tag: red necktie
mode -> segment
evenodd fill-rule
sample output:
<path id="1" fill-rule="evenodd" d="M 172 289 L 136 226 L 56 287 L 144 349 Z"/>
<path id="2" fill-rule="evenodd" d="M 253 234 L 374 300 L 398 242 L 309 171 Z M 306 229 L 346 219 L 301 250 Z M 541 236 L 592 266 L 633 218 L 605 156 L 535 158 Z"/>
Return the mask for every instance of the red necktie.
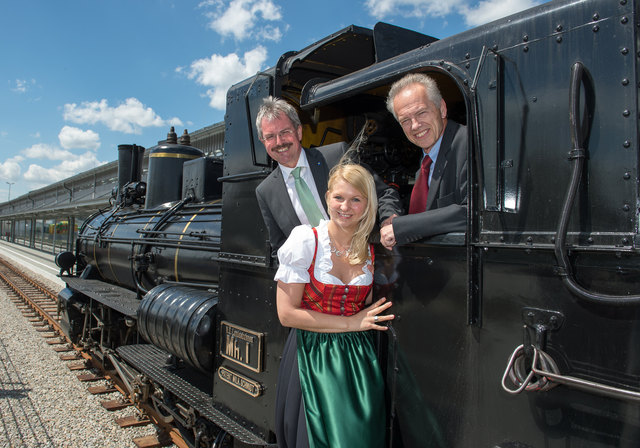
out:
<path id="1" fill-rule="evenodd" d="M 432 160 L 427 154 L 423 159 L 421 164 L 421 168 L 413 188 L 410 200 L 409 214 L 420 213 L 426 211 L 426 207 L 429 187 L 428 182 L 430 167 Z"/>

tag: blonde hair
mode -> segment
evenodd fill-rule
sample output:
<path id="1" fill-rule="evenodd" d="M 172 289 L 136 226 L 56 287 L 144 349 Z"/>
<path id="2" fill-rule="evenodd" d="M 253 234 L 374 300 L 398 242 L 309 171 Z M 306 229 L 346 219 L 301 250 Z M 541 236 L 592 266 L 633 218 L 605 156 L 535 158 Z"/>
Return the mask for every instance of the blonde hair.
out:
<path id="1" fill-rule="evenodd" d="M 355 265 L 365 263 L 369 258 L 369 246 L 368 241 L 376 220 L 377 206 L 377 198 L 375 184 L 372 176 L 367 169 L 358 164 L 350 163 L 341 163 L 332 168 L 328 182 L 327 198 L 334 186 L 338 181 L 343 180 L 357 190 L 367 201 L 367 205 L 364 213 L 354 234 L 348 260 L 351 265 Z"/>

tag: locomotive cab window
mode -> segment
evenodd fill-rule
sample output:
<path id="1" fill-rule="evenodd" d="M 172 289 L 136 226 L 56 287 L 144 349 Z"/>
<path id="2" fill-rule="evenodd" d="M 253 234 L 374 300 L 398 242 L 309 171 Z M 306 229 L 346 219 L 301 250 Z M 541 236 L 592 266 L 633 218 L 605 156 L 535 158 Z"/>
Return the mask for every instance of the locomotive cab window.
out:
<path id="1" fill-rule="evenodd" d="M 392 103 L 396 116 L 393 120 L 393 154 L 403 154 L 403 178 L 399 190 L 406 214 L 415 214 L 416 218 L 406 218 L 410 223 L 398 222 L 399 244 L 464 245 L 467 222 L 467 158 L 470 139 L 467 123 L 467 109 L 464 96 L 452 78 L 439 72 L 427 72 L 417 74 L 426 75 L 435 82 L 435 90 L 431 91 L 429 85 L 416 88 L 411 85 L 397 87 Z M 425 204 L 413 204 L 417 190 L 424 189 L 426 184 L 428 191 Z M 428 173 L 428 180 L 420 179 L 422 171 Z M 406 79 L 405 74 L 395 79 Z M 424 212 L 425 219 L 417 217 Z M 409 79 L 414 83 L 421 78 Z M 387 88 L 393 88 L 391 83 Z"/>
<path id="2" fill-rule="evenodd" d="M 359 147 L 361 160 L 369 165 L 387 184 L 396 187 L 405 212 L 393 220 L 397 243 L 389 250 L 377 245 L 374 280 L 376 296 L 393 300 L 401 320 L 394 322 L 394 327 L 413 335 L 417 354 L 424 348 L 420 347 L 423 335 L 419 330 L 434 306 L 453 314 L 442 321 L 474 323 L 478 321 L 478 311 L 475 300 L 468 301 L 469 272 L 467 254 L 467 188 L 469 172 L 467 165 L 473 139 L 470 130 L 470 103 L 463 82 L 438 68 L 422 71 L 435 80 L 447 110 L 428 110 L 439 117 L 437 126 L 442 133 L 438 157 L 444 159 L 434 166 L 428 195 L 435 194 L 424 213 L 436 215 L 436 219 L 425 224 L 419 223 L 419 214 L 408 214 L 413 190 L 424 152 L 419 145 L 432 130 L 432 120 L 415 115 L 423 109 L 408 109 L 410 123 L 405 125 L 408 133 L 387 108 L 386 101 L 392 84 L 407 74 L 395 72 L 387 76 L 385 83 L 362 88 L 371 79 L 359 79 L 357 72 L 351 75 L 354 79 L 337 86 L 331 82 L 317 83 L 309 82 L 302 92 L 301 105 L 305 116 L 314 118 L 305 129 L 306 135 L 313 135 L 317 139 L 306 143 L 319 146 L 337 141 L 353 142 L 362 130 L 365 137 Z M 435 231 L 417 235 L 421 230 L 433 230 L 433 226 L 437 226 Z M 453 171 L 444 178 L 445 170 Z M 361 87 L 348 89 L 347 85 Z"/>
<path id="3" fill-rule="evenodd" d="M 402 101 L 400 115 L 396 117 L 388 110 L 386 102 L 391 86 L 406 75 L 394 73 L 386 84 L 373 87 L 355 95 L 347 90 L 338 94 L 330 89 L 331 82 L 320 84 L 310 81 L 303 90 L 301 103 L 309 122 L 304 124 L 303 145 L 320 146 L 340 141 L 356 142 L 360 159 L 368 165 L 389 185 L 393 186 L 398 192 L 404 212 L 397 221 L 398 247 L 419 244 L 464 246 L 467 223 L 467 156 L 469 148 L 467 100 L 454 79 L 449 75 L 438 71 L 420 72 L 435 82 L 435 91 L 427 93 L 421 84 L 411 92 L 412 84 L 401 90 Z M 417 182 L 426 182 L 425 197 L 415 200 L 419 205 L 412 205 L 412 193 Z M 425 152 L 438 160 L 431 160 L 427 178 L 419 179 Z M 325 86 L 333 101 L 329 103 L 323 96 Z M 433 216 L 425 220 L 420 220 L 426 214 Z M 320 107 L 309 107 L 320 102 Z M 434 94 L 436 102 L 430 99 Z"/>

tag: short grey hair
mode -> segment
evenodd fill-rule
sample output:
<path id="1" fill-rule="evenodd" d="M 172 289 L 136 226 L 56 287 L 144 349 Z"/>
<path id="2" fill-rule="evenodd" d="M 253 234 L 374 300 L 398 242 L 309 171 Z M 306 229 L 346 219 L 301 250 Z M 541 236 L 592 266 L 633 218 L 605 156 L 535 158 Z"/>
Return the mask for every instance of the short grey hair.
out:
<path id="1" fill-rule="evenodd" d="M 295 131 L 302 124 L 295 108 L 289 103 L 281 98 L 277 98 L 272 96 L 267 96 L 263 101 L 256 118 L 256 125 L 258 132 L 258 136 L 262 141 L 263 135 L 261 126 L 263 118 L 269 121 L 279 118 L 284 113 L 294 125 Z"/>
<path id="2" fill-rule="evenodd" d="M 428 99 L 433 102 L 439 111 L 442 98 L 441 94 L 434 79 L 429 76 L 422 73 L 410 73 L 392 84 L 387 97 L 386 106 L 390 113 L 397 119 L 397 117 L 393 107 L 393 102 L 396 96 L 405 88 L 413 84 L 421 84 L 425 89 Z"/>

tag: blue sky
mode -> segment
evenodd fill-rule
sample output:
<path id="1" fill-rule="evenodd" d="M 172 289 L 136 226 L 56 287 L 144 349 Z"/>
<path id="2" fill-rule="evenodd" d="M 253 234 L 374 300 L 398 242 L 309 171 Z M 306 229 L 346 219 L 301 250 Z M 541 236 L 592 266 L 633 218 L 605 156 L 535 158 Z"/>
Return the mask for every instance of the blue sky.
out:
<path id="1" fill-rule="evenodd" d="M 224 120 L 224 101 L 229 86 L 275 64 L 283 52 L 300 49 L 351 24 L 372 28 L 375 23 L 382 21 L 443 38 L 495 19 L 540 4 L 542 0 L 325 0 L 315 2 L 297 0 L 23 0 L 4 3 L 0 23 L 0 152 L 0 202 L 16 197 L 117 158 L 117 144 L 134 144 L 150 147 L 165 137 L 170 126 L 174 124 L 179 135 L 185 129 L 192 131 Z"/>

